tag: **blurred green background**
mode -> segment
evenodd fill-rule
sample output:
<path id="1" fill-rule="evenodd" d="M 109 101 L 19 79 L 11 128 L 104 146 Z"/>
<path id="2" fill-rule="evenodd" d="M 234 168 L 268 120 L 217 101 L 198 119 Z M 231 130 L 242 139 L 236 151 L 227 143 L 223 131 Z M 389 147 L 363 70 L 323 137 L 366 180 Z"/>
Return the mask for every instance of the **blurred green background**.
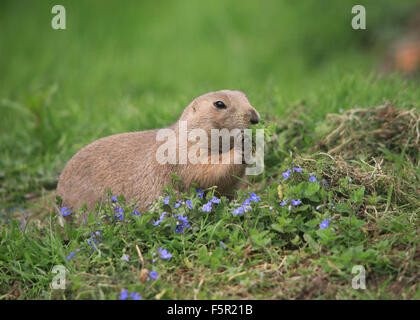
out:
<path id="1" fill-rule="evenodd" d="M 161 127 L 173 123 L 193 98 L 208 91 L 223 89 L 239 89 L 247 93 L 251 102 L 267 119 L 286 117 L 299 104 L 303 104 L 314 121 L 322 119 L 326 114 L 355 106 L 375 106 L 391 98 L 399 107 L 419 107 L 420 97 L 418 77 L 407 78 L 397 73 L 382 75 L 381 70 L 386 58 L 389 44 L 403 35 L 409 17 L 418 1 L 377 0 L 373 1 L 234 1 L 230 0 L 200 1 L 175 0 L 165 1 L 26 1 L 0 1 L 0 201 L 2 206 L 23 202 L 28 193 L 45 189 L 54 189 L 60 171 L 71 156 L 83 146 L 100 137 L 121 132 Z M 352 30 L 351 25 L 351 7 L 356 4 L 364 4 L 367 14 L 367 30 Z M 66 7 L 66 30 L 53 30 L 51 26 L 51 9 L 56 3 Z"/>

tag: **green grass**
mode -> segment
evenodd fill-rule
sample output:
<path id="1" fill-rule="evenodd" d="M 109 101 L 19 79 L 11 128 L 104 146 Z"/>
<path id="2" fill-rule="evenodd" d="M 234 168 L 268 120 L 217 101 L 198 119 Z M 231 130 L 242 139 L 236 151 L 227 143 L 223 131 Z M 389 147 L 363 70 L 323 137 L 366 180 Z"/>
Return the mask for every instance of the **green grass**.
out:
<path id="1" fill-rule="evenodd" d="M 0 299 L 114 299 L 125 288 L 140 293 L 144 299 L 280 299 L 420 299 L 419 272 L 419 143 L 414 119 L 418 119 L 420 103 L 419 79 L 377 72 L 385 58 L 386 46 L 399 32 L 414 1 L 395 2 L 385 1 L 364 1 L 368 16 L 367 31 L 355 31 L 350 28 L 352 1 L 308 1 L 290 4 L 286 1 L 243 2 L 227 1 L 198 2 L 190 1 L 105 3 L 98 1 L 61 1 L 67 10 L 67 31 L 54 31 L 50 26 L 52 1 L 2 1 L 0 7 Z M 207 190 L 207 200 L 198 198 L 194 190 L 181 197 L 193 200 L 193 210 L 183 206 L 175 209 L 173 198 L 169 208 L 159 201 L 147 212 L 132 216 L 134 207 L 119 198 L 125 220 L 113 219 L 115 204 L 109 201 L 84 221 L 75 221 L 62 227 L 58 221 L 59 209 L 54 193 L 59 173 L 72 155 L 89 142 L 114 133 L 162 127 L 175 122 L 186 105 L 195 97 L 205 92 L 226 88 L 243 90 L 268 124 L 274 123 L 265 154 L 265 173 L 251 180 L 250 190 L 262 198 L 245 214 L 236 216 L 231 212 L 250 195 L 241 194 L 234 200 L 223 199 L 207 214 L 201 208 L 214 194 Z M 168 215 L 158 227 L 148 221 L 158 219 L 163 211 L 187 215 L 191 227 L 183 233 L 175 233 L 176 218 Z M 64 265 L 67 269 L 67 290 L 51 290 L 54 265 Z M 390 102 L 401 112 L 412 109 L 413 116 L 384 118 L 374 107 Z M 354 290 L 351 285 L 355 264 L 366 267 L 366 290 Z M 165 248 L 173 255 L 169 261 L 153 257 L 158 248 Z M 281 184 L 282 173 L 294 166 L 304 168 L 302 173 L 295 172 Z M 102 231 L 95 251 L 87 241 L 96 230 Z M 303 203 L 291 209 L 279 204 L 286 199 L 300 199 Z M 147 270 L 159 272 L 158 280 L 147 280 Z M 319 227 L 322 221 L 331 218 L 330 226 L 324 230 Z M 391 130 L 391 136 L 377 134 L 376 130 Z M 128 262 L 121 259 L 124 253 L 131 257 Z M 313 174 L 320 183 L 307 180 Z"/>

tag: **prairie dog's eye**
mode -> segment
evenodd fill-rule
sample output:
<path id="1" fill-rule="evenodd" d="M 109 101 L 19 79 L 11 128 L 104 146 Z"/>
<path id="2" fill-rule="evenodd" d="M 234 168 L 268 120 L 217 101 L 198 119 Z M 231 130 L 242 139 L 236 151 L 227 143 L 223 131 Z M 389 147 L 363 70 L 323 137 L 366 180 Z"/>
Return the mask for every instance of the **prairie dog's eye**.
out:
<path id="1" fill-rule="evenodd" d="M 228 107 L 221 101 L 217 101 L 213 103 L 215 107 L 216 107 L 220 109 L 225 109 Z"/>

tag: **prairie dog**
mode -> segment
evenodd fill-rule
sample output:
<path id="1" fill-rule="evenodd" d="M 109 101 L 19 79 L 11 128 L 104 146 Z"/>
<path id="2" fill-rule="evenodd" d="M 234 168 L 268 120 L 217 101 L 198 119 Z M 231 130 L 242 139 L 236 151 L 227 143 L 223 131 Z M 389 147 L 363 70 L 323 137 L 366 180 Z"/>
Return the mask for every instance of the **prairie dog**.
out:
<path id="1" fill-rule="evenodd" d="M 109 187 L 113 194 L 123 194 L 128 201 L 135 200 L 140 210 L 146 209 L 148 202 L 153 201 L 161 195 L 162 188 L 172 182 L 172 174 L 176 173 L 181 179 L 187 189 L 195 182 L 202 189 L 217 185 L 217 191 L 222 194 L 231 192 L 237 188 L 240 181 L 235 177 L 243 177 L 245 173 L 246 163 L 235 164 L 232 160 L 229 164 L 218 163 L 213 165 L 210 160 L 205 164 L 199 163 L 194 164 L 187 158 L 187 163 L 163 164 L 158 162 L 156 156 L 159 148 L 165 141 L 157 142 L 157 136 L 160 129 L 118 134 L 99 139 L 84 147 L 72 157 L 65 167 L 60 176 L 57 188 L 57 193 L 63 200 L 63 205 L 71 209 L 78 209 L 84 202 L 91 211 Z M 177 153 L 191 147 L 192 143 L 188 141 L 185 147 L 180 146 L 179 131 L 181 121 L 186 124 L 188 133 L 195 129 L 201 129 L 208 133 L 210 142 L 211 129 L 238 129 L 243 130 L 259 122 L 260 117 L 258 113 L 251 105 L 246 95 L 240 91 L 222 90 L 201 95 L 192 101 L 184 110 L 181 116 L 175 124 L 163 129 L 172 129 L 176 134 L 177 138 L 173 141 L 176 146 Z M 231 159 L 233 159 L 234 147 L 227 151 L 231 154 Z M 209 143 L 208 157 L 210 158 L 211 152 Z"/>

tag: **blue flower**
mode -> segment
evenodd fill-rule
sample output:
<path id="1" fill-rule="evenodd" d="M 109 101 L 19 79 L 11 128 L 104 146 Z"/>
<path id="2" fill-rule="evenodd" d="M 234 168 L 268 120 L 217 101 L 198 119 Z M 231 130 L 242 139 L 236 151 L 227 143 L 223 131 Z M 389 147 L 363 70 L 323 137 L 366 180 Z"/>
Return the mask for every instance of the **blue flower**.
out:
<path id="1" fill-rule="evenodd" d="M 64 206 L 64 207 L 61 208 L 61 215 L 64 216 L 70 215 L 72 212 L 71 210 Z"/>
<path id="2" fill-rule="evenodd" d="M 214 196 L 213 197 L 210 201 L 210 202 L 218 204 L 218 202 L 219 204 L 221 200 Z"/>
<path id="3" fill-rule="evenodd" d="M 280 206 L 282 206 L 282 207 L 286 205 L 289 200 L 290 199 L 287 199 L 285 200 L 281 202 L 280 201 Z"/>
<path id="4" fill-rule="evenodd" d="M 245 200 L 242 204 L 244 206 L 249 206 L 251 201 L 249 198 Z"/>
<path id="5" fill-rule="evenodd" d="M 189 225 L 188 218 L 185 216 L 180 215 L 178 216 L 177 216 L 179 221 L 182 221 L 179 223 L 178 221 L 175 230 L 176 233 L 182 233 L 184 232 L 184 228 L 187 229 L 191 228 L 190 227 L 190 223 Z"/>
<path id="6" fill-rule="evenodd" d="M 152 279 L 157 280 L 158 276 L 158 272 L 157 271 L 153 271 L 149 273 L 149 275 Z"/>
<path id="7" fill-rule="evenodd" d="M 191 209 L 193 209 L 192 205 L 192 201 L 191 200 L 187 200 L 186 202 L 187 206 Z"/>
<path id="8" fill-rule="evenodd" d="M 161 258 L 166 260 L 172 258 L 172 255 L 165 249 L 159 248 L 158 250 L 159 254 L 160 252 Z"/>
<path id="9" fill-rule="evenodd" d="M 293 170 L 297 172 L 302 172 L 303 169 L 302 168 L 294 167 L 293 166 Z"/>
<path id="10" fill-rule="evenodd" d="M 220 241 L 220 247 L 221 249 L 225 249 L 226 247 L 226 246 L 223 241 Z"/>
<path id="11" fill-rule="evenodd" d="M 124 289 L 120 294 L 120 300 L 126 300 L 128 297 L 128 293 L 127 289 Z"/>
<path id="12" fill-rule="evenodd" d="M 73 250 L 67 257 L 66 259 L 69 260 L 75 255 L 75 253 Z"/>
<path id="13" fill-rule="evenodd" d="M 296 200 L 292 199 L 291 201 L 293 206 L 296 206 L 302 203 L 302 201 L 300 200 Z"/>
<path id="14" fill-rule="evenodd" d="M 140 216 L 142 214 L 140 213 L 136 210 L 133 212 L 131 213 L 136 216 Z"/>
<path id="15" fill-rule="evenodd" d="M 176 202 L 174 206 L 175 208 L 179 208 L 177 207 L 181 206 L 182 201 L 181 200 L 177 202 Z"/>
<path id="16" fill-rule="evenodd" d="M 235 215 L 242 214 L 244 213 L 244 208 L 241 206 L 231 212 Z"/>
<path id="17" fill-rule="evenodd" d="M 207 204 L 203 205 L 202 210 L 202 211 L 206 212 L 210 212 L 212 210 L 212 206 L 210 200 Z"/>
<path id="18" fill-rule="evenodd" d="M 117 202 L 118 201 L 117 196 L 113 196 L 112 198 L 111 196 L 111 200 L 114 202 Z"/>
<path id="19" fill-rule="evenodd" d="M 326 219 L 324 220 L 323 220 L 319 226 L 321 229 L 326 229 L 329 225 L 329 221 L 330 223 L 331 219 Z"/>
<path id="20" fill-rule="evenodd" d="M 249 199 L 249 200 L 257 203 L 258 202 L 262 199 L 254 193 L 251 193 Z"/>
<path id="21" fill-rule="evenodd" d="M 289 168 L 288 170 L 282 173 L 283 179 L 285 180 L 290 177 L 291 173 L 291 171 Z"/>
<path id="22" fill-rule="evenodd" d="M 142 295 L 141 297 L 138 292 L 132 292 L 130 295 L 133 301 L 134 300 L 140 300 L 142 299 Z"/>
<path id="23" fill-rule="evenodd" d="M 184 225 L 182 223 L 178 223 L 177 221 L 177 224 L 175 228 L 175 232 L 178 233 L 183 233 L 184 231 Z"/>
<path id="24" fill-rule="evenodd" d="M 204 191 L 203 189 L 197 189 L 196 192 L 198 197 L 202 199 L 203 199 Z"/>
<path id="25" fill-rule="evenodd" d="M 125 254 L 120 258 L 128 262 L 129 260 L 129 255 Z"/>
<path id="26" fill-rule="evenodd" d="M 153 225 L 156 226 L 160 224 L 163 220 L 166 214 L 166 212 L 162 212 L 162 213 L 159 219 L 155 221 L 154 219 L 153 221 Z"/>
<path id="27" fill-rule="evenodd" d="M 317 180 L 315 176 L 311 176 L 309 179 L 310 182 L 316 182 Z"/>
<path id="28" fill-rule="evenodd" d="M 164 204 L 169 205 L 169 196 L 168 196 L 164 199 L 163 203 L 164 201 Z"/>
<path id="29" fill-rule="evenodd" d="M 119 219 L 121 221 L 124 219 L 122 214 L 119 214 L 114 216 L 115 219 Z"/>

